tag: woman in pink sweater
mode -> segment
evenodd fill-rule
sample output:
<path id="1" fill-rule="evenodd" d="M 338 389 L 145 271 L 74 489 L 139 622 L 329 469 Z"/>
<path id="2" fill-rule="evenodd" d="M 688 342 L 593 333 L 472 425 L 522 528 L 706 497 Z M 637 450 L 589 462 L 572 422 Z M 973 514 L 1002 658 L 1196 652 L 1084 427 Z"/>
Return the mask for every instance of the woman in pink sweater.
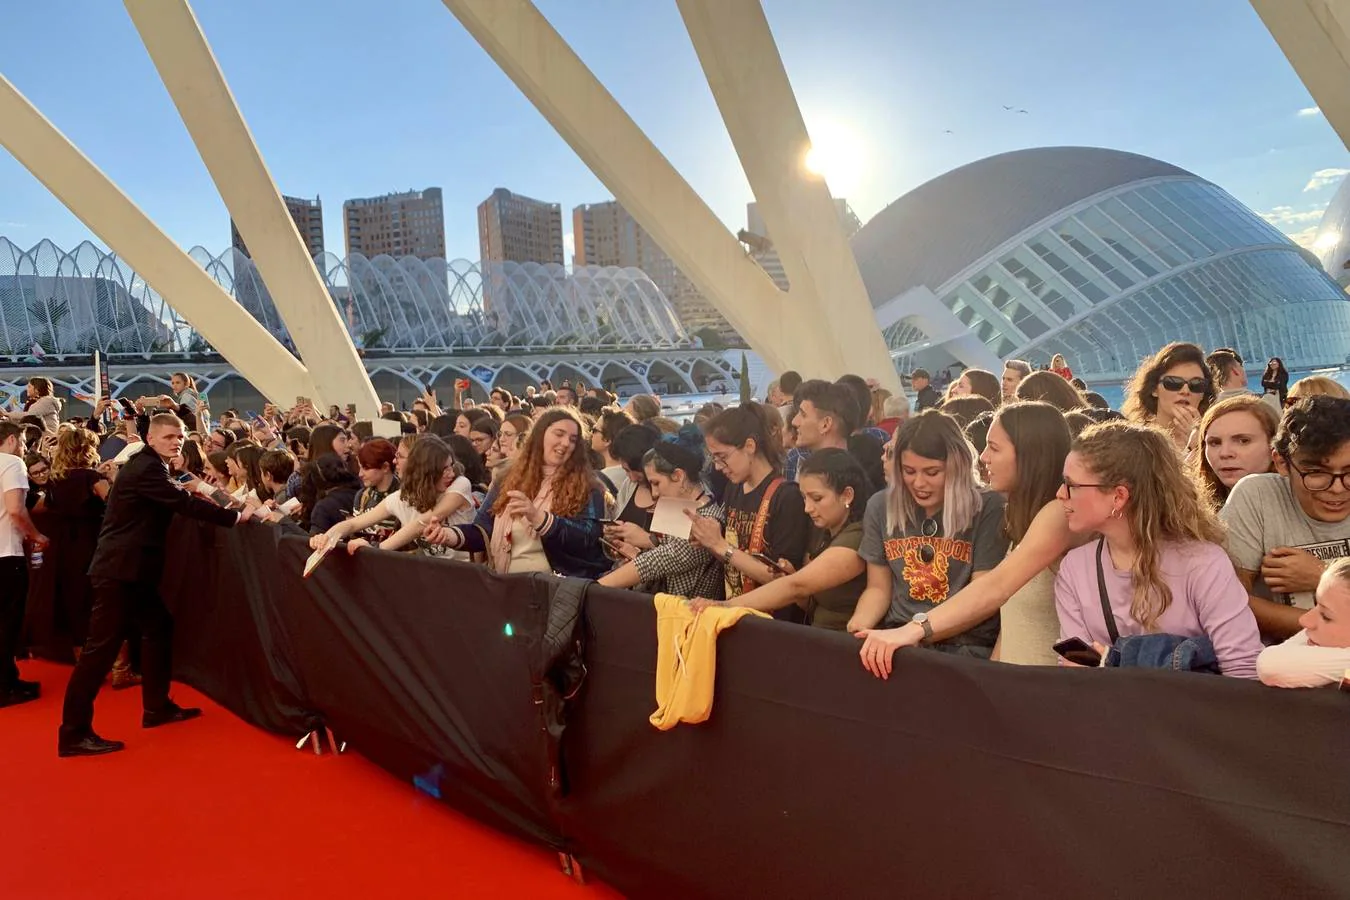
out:
<path id="1" fill-rule="evenodd" d="M 1111 643 L 1098 581 L 1099 558 L 1112 615 L 1120 635 L 1163 634 L 1210 639 L 1223 675 L 1256 678 L 1256 659 L 1263 647 L 1248 598 L 1223 547 L 1224 529 L 1183 472 L 1180 456 L 1165 435 L 1154 428 L 1122 422 L 1110 422 L 1088 428 L 1074 443 L 1064 465 L 1064 482 L 1058 494 L 1071 532 L 1101 536 L 1066 554 L 1056 580 L 1055 592 L 1061 635 L 1104 646 Z"/>

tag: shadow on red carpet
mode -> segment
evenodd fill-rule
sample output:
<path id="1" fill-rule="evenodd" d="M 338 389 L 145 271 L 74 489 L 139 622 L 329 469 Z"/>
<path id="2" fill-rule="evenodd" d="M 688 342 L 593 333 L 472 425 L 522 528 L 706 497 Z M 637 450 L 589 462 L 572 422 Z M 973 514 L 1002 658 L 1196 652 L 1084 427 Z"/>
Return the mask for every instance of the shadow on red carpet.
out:
<path id="1" fill-rule="evenodd" d="M 317 757 L 294 749 L 294 743 L 249 726 L 191 689 L 175 684 L 174 697 L 181 705 L 203 707 L 206 716 L 196 721 L 148 731 L 140 728 L 140 690 L 100 692 L 94 726 L 103 737 L 127 741 L 127 750 L 104 757 L 60 759 L 55 752 L 61 700 L 70 668 L 30 661 L 22 665 L 23 677 L 42 681 L 43 697 L 34 703 L 0 710 L 0 813 L 3 832 L 0 895 L 5 900 L 114 900 L 118 898 L 246 898 L 439 896 L 444 897 L 614 898 L 617 894 L 602 884 L 578 885 L 559 872 L 555 854 L 484 827 L 398 781 L 357 754 Z"/>

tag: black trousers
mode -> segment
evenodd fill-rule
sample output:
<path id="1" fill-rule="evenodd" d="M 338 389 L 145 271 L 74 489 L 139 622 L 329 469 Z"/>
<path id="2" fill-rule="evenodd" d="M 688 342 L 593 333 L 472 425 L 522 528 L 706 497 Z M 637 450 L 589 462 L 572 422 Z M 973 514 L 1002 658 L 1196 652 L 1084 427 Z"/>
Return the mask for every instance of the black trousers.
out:
<path id="1" fill-rule="evenodd" d="M 22 556 L 0 557 L 0 694 L 6 693 L 14 687 L 19 677 L 19 673 L 15 660 L 20 648 L 28 587 L 29 575 L 26 558 Z"/>
<path id="2" fill-rule="evenodd" d="M 143 707 L 147 712 L 159 712 L 168 705 L 172 660 L 172 617 L 160 599 L 156 584 L 95 579 L 93 583 L 94 598 L 88 637 L 66 691 L 61 732 L 62 739 L 78 740 L 91 732 L 95 699 L 103 682 L 113 667 L 124 639 L 139 636 L 141 644 L 142 689 Z"/>

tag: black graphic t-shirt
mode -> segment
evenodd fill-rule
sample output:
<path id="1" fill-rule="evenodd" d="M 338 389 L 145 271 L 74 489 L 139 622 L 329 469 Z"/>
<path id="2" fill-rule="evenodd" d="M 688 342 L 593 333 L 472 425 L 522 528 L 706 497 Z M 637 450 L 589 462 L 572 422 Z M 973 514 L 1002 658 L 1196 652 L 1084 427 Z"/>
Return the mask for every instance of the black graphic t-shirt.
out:
<path id="1" fill-rule="evenodd" d="M 764 544 L 762 552 L 772 560 L 787 559 L 795 568 L 800 568 L 805 555 L 812 528 L 811 522 L 804 512 L 804 502 L 797 484 L 785 481 L 780 483 L 769 505 L 764 531 Z M 731 546 L 749 552 L 756 518 L 766 492 L 775 479 L 770 475 L 749 493 L 743 492 L 743 485 L 729 484 L 723 502 L 726 512 L 725 538 Z M 728 565 L 726 573 L 726 595 L 728 599 L 740 596 L 752 587 L 737 569 Z"/>
<path id="2" fill-rule="evenodd" d="M 1006 500 L 998 493 L 982 491 L 983 503 L 971 526 L 952 537 L 943 537 L 942 513 L 925 523 L 912 523 L 903 532 L 891 533 L 887 531 L 887 502 L 891 491 L 877 492 L 869 501 L 864 518 L 864 538 L 857 552 L 868 563 L 890 566 L 892 574 L 891 606 L 881 627 L 897 627 L 907 623 L 920 612 L 929 612 L 969 583 L 974 572 L 992 570 L 1006 555 L 1009 543 L 1001 528 Z M 939 643 L 939 649 L 952 649 L 958 646 L 977 646 L 991 651 L 998 637 L 999 618 L 996 614 L 966 632 Z"/>

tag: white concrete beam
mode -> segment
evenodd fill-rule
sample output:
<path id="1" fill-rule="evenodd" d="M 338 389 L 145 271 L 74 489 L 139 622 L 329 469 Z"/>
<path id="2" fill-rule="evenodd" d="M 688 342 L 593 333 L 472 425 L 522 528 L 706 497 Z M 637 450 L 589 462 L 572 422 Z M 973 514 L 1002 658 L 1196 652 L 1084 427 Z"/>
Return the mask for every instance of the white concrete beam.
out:
<path id="1" fill-rule="evenodd" d="M 195 261 L 165 234 L 5 78 L 0 75 L 0 143 L 200 333 L 218 351 L 260 392 L 278 404 L 290 404 L 297 395 L 315 396 L 314 384 L 305 368 Z"/>
<path id="2" fill-rule="evenodd" d="M 314 383 L 316 404 L 356 404 L 363 418 L 378 416 L 379 400 L 332 300 L 302 241 L 187 0 L 124 0 L 125 6 L 259 270 Z"/>
<path id="3" fill-rule="evenodd" d="M 1251 0 L 1252 5 L 1321 109 L 1324 116 L 1346 145 L 1350 148 L 1350 0 Z"/>
<path id="4" fill-rule="evenodd" d="M 811 374 L 836 374 L 837 353 L 819 339 L 818 323 L 807 317 L 790 315 L 783 294 L 659 151 L 529 0 L 442 0 L 446 6 L 620 202 L 774 370 L 798 369 Z M 869 374 L 885 378 L 891 367 Z"/>
<path id="5" fill-rule="evenodd" d="M 811 141 L 759 0 L 677 0 L 677 4 L 791 286 L 785 314 L 809 321 L 819 346 L 818 363 L 829 377 L 856 371 L 877 378 L 894 391 L 900 386 L 850 246 L 844 234 L 824 180 L 805 171 L 804 161 Z"/>

